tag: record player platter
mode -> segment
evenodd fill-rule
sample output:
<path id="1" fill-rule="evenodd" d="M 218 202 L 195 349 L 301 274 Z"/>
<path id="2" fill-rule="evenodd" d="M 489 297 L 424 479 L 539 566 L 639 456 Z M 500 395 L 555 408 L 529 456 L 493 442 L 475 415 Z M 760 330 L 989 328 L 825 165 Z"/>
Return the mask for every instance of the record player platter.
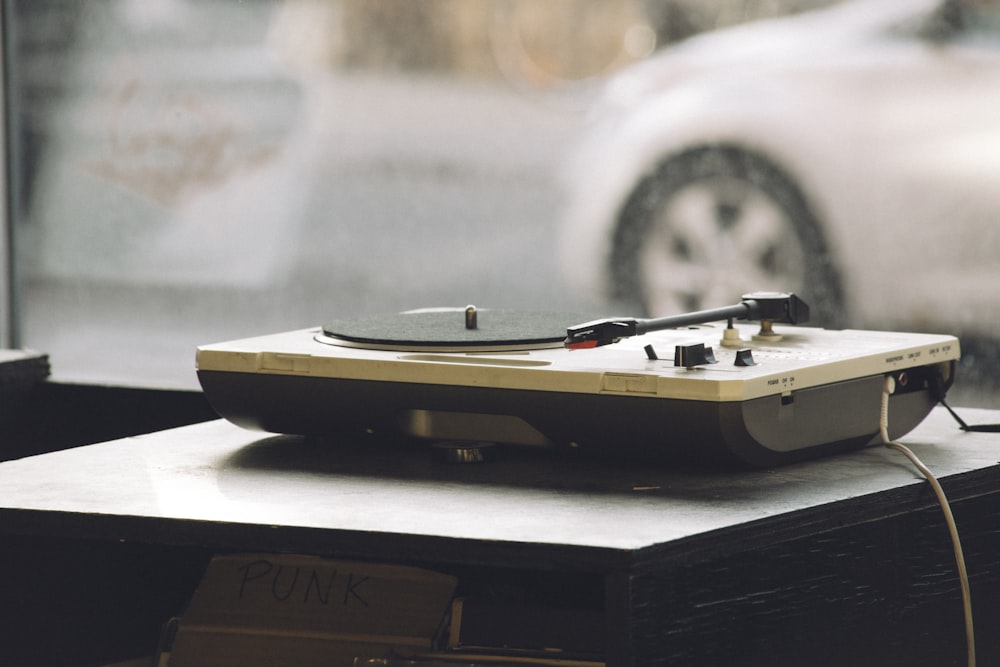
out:
<path id="1" fill-rule="evenodd" d="M 415 310 L 397 313 L 337 320 L 324 325 L 316 340 L 327 344 L 375 350 L 420 351 L 511 351 L 562 347 L 565 339 L 567 322 L 581 321 L 581 315 L 546 311 L 530 312 L 500 309 L 479 309 L 471 305 L 465 308 L 438 308 Z"/>

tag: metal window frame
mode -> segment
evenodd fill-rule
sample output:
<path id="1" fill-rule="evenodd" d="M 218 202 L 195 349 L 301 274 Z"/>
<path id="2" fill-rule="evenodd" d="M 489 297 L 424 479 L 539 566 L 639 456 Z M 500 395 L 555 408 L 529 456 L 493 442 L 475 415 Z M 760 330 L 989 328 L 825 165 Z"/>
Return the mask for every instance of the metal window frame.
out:
<path id="1" fill-rule="evenodd" d="M 11 348 L 19 345 L 16 312 L 17 298 L 15 266 L 13 213 L 12 202 L 11 125 L 13 118 L 9 111 L 11 73 L 9 66 L 10 60 L 8 50 L 9 41 L 7 33 L 9 5 L 6 1 L 0 4 L 0 157 L 0 240 L 0 348 Z"/>

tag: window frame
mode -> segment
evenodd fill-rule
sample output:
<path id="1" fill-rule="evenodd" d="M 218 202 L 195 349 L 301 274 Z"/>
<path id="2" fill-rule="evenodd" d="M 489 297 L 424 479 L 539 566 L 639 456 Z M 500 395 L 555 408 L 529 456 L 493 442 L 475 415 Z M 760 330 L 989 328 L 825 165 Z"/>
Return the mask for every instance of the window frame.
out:
<path id="1" fill-rule="evenodd" d="M 13 172 L 11 162 L 11 117 L 7 109 L 11 76 L 9 68 L 7 29 L 8 4 L 5 2 L 0 5 L 0 157 L 0 218 L 0 348 L 13 348 L 19 346 L 16 306 L 18 298 L 15 279 L 14 226 L 12 220 L 13 211 L 11 194 L 14 190 L 10 179 Z"/>

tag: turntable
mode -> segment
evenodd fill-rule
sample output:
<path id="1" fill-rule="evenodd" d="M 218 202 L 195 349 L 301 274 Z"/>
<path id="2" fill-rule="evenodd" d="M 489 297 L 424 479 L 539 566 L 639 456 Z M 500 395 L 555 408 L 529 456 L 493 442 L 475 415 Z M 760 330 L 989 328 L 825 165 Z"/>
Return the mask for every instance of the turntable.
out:
<path id="1" fill-rule="evenodd" d="M 770 466 L 862 447 L 878 441 L 882 396 L 887 376 L 894 380 L 889 435 L 897 439 L 920 423 L 952 383 L 959 347 L 957 338 L 942 335 L 824 329 L 800 326 L 808 320 L 808 306 L 794 294 L 754 293 L 732 306 L 657 319 L 616 318 L 590 321 L 572 314 L 467 308 L 428 309 L 389 315 L 339 320 L 314 328 L 203 346 L 197 350 L 197 374 L 209 401 L 220 415 L 241 426 L 270 432 L 319 436 L 350 434 L 415 438 L 431 442 L 516 445 L 633 459 Z"/>

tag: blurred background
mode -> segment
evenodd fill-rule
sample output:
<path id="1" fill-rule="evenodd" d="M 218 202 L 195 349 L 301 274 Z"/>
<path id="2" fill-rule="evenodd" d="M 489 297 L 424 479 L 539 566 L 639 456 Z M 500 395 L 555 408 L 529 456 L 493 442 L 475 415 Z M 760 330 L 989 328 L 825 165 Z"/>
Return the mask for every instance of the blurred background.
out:
<path id="1" fill-rule="evenodd" d="M 193 353 L 198 344 L 313 326 L 341 317 L 437 306 L 478 306 L 654 316 L 737 303 L 742 293 L 760 289 L 793 289 L 812 304 L 819 325 L 946 332 L 961 335 L 966 353 L 953 403 L 996 407 L 1000 175 L 1000 12 L 995 3 L 947 0 L 780 1 L 726 0 L 200 0 L 8 0 L 4 6 L 14 259 L 13 343 L 48 352 L 56 379 L 115 385 L 197 388 Z"/>

